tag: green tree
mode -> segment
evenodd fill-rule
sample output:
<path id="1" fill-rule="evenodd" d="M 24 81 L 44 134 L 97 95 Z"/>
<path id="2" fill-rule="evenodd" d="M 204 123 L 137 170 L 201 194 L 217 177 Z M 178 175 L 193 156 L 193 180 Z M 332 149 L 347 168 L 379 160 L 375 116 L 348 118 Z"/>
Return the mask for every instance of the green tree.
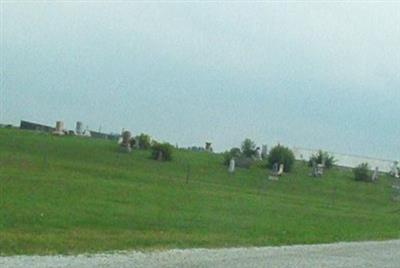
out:
<path id="1" fill-rule="evenodd" d="M 151 139 L 149 135 L 142 133 L 138 136 L 137 135 L 138 145 L 140 149 L 148 150 L 151 146 Z"/>
<path id="2" fill-rule="evenodd" d="M 324 164 L 326 168 L 331 168 L 334 164 L 336 161 L 333 155 L 331 155 L 327 152 L 320 150 L 317 153 L 312 155 L 309 160 L 309 166 L 312 166 L 313 162 L 317 163 L 315 164 Z"/>
<path id="3" fill-rule="evenodd" d="M 242 142 L 241 149 L 242 152 L 245 157 L 251 157 L 255 155 L 256 153 L 256 145 L 251 139 L 247 138 Z"/>
<path id="4" fill-rule="evenodd" d="M 227 151 L 223 154 L 224 158 L 224 165 L 229 165 L 230 160 L 233 158 L 235 159 L 240 157 L 241 156 L 241 152 L 239 148 L 233 148 L 229 151 Z"/>
<path id="5" fill-rule="evenodd" d="M 354 177 L 356 181 L 363 181 L 368 182 L 372 181 L 371 175 L 369 170 L 369 166 L 368 163 L 362 163 L 353 169 Z"/>
<path id="6" fill-rule="evenodd" d="M 156 143 L 151 146 L 152 151 L 151 155 L 152 159 L 156 160 L 165 161 L 171 161 L 172 159 L 173 146 L 171 144 L 167 143 Z"/>
<path id="7" fill-rule="evenodd" d="M 295 161 L 295 158 L 293 152 L 287 147 L 280 145 L 276 145 L 278 146 L 273 147 L 270 152 L 268 156 L 268 163 L 269 167 L 273 167 L 274 163 L 283 164 L 284 166 L 284 171 L 288 173 L 291 169 Z"/>

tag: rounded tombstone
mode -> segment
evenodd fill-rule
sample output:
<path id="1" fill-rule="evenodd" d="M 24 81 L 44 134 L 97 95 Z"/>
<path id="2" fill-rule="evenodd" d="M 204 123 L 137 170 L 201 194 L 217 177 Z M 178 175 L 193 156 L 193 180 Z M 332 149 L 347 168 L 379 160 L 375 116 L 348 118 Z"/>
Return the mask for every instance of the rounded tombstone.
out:
<path id="1" fill-rule="evenodd" d="M 56 127 L 54 132 L 53 133 L 53 134 L 58 135 L 62 135 L 66 134 L 64 132 L 64 122 L 62 121 L 57 121 L 56 123 Z"/>
<path id="2" fill-rule="evenodd" d="M 121 147 L 122 147 L 124 151 L 129 152 L 131 151 L 131 138 L 132 136 L 130 131 L 124 131 L 122 134 L 122 140 Z"/>

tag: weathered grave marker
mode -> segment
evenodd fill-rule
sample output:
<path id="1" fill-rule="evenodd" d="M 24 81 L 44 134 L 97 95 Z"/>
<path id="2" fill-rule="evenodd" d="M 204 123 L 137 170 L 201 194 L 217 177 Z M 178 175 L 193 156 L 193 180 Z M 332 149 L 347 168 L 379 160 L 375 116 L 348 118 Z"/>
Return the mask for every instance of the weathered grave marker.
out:
<path id="1" fill-rule="evenodd" d="M 233 174 L 235 171 L 235 160 L 232 158 L 229 163 L 229 167 L 228 169 L 229 173 Z"/>
<path id="2" fill-rule="evenodd" d="M 65 134 L 64 131 L 64 123 L 61 121 L 57 121 L 56 124 L 56 129 L 53 133 L 54 135 L 58 135 L 60 136 Z"/>
<path id="3" fill-rule="evenodd" d="M 379 172 L 379 167 L 375 167 L 375 168 L 374 172 L 372 176 L 372 180 L 373 182 L 378 180 Z"/>
<path id="4" fill-rule="evenodd" d="M 131 136 L 131 132 L 129 131 L 123 131 L 122 136 L 122 141 L 120 145 L 121 148 L 123 152 L 131 152 Z"/>
<path id="5" fill-rule="evenodd" d="M 267 145 L 262 145 L 262 150 L 261 152 L 262 158 L 265 158 L 263 159 L 267 158 L 268 153 L 267 149 Z"/>

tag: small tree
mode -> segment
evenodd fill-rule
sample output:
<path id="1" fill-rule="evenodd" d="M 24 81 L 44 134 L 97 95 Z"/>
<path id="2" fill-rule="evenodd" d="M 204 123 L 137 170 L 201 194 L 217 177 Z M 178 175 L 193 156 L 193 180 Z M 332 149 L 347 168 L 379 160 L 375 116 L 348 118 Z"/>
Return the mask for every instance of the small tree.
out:
<path id="1" fill-rule="evenodd" d="M 167 143 L 156 143 L 151 146 L 152 151 L 151 155 L 152 159 L 157 160 L 164 161 L 168 161 L 172 160 L 172 157 L 173 147 L 171 144 Z"/>
<path id="2" fill-rule="evenodd" d="M 295 158 L 293 153 L 290 149 L 286 147 L 281 145 L 276 145 L 278 146 L 273 147 L 270 152 L 268 156 L 268 163 L 269 167 L 273 167 L 274 163 L 283 164 L 284 166 L 284 170 L 285 172 L 289 172 L 294 164 Z"/>
<path id="3" fill-rule="evenodd" d="M 137 135 L 138 145 L 140 149 L 148 150 L 151 146 L 151 139 L 149 135 L 142 133 L 138 136 Z"/>
<path id="4" fill-rule="evenodd" d="M 368 163 L 362 163 L 353 169 L 354 177 L 356 181 L 363 181 L 368 182 L 372 181 L 371 176 L 369 169 Z"/>
<path id="5" fill-rule="evenodd" d="M 247 138 L 242 142 L 241 148 L 242 152 L 245 157 L 253 157 L 256 153 L 256 146 L 254 142 L 251 139 Z"/>
<path id="6" fill-rule="evenodd" d="M 324 164 L 326 168 L 331 168 L 334 164 L 336 161 L 334 158 L 334 156 L 329 154 L 330 153 L 320 150 L 315 154 L 313 154 L 310 158 L 308 163 L 310 167 L 311 166 L 312 166 L 314 161 L 317 164 Z"/>
<path id="7" fill-rule="evenodd" d="M 234 158 L 239 158 L 241 156 L 241 152 L 239 148 L 233 148 L 229 151 L 227 151 L 223 154 L 224 158 L 224 165 L 229 165 L 230 160 L 233 158 L 236 159 Z"/>

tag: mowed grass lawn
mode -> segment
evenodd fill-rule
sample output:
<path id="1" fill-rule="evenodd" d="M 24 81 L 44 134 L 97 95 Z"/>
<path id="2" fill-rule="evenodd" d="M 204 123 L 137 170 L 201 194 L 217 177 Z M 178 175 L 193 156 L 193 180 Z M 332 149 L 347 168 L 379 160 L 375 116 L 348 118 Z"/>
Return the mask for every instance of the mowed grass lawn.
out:
<path id="1" fill-rule="evenodd" d="M 132 249 L 158 249 L 175 248 L 256 246 L 323 243 L 342 241 L 395 239 L 400 237 L 400 204 L 392 201 L 392 186 L 394 179 L 384 176 L 376 183 L 354 182 L 352 172 L 335 168 L 327 172 L 322 179 L 313 178 L 308 175 L 310 170 L 303 162 L 297 162 L 293 171 L 277 181 L 268 181 L 268 171 L 259 164 L 249 169 L 239 169 L 233 177 L 222 164 L 222 156 L 217 154 L 197 153 L 181 150 L 174 151 L 174 161 L 163 163 L 149 159 L 150 151 L 134 151 L 130 154 L 119 154 L 115 142 L 75 137 L 54 137 L 49 135 L 20 130 L 0 129 L 0 255 L 23 254 L 65 254 Z M 188 184 L 186 181 L 188 170 L 190 174 Z"/>

